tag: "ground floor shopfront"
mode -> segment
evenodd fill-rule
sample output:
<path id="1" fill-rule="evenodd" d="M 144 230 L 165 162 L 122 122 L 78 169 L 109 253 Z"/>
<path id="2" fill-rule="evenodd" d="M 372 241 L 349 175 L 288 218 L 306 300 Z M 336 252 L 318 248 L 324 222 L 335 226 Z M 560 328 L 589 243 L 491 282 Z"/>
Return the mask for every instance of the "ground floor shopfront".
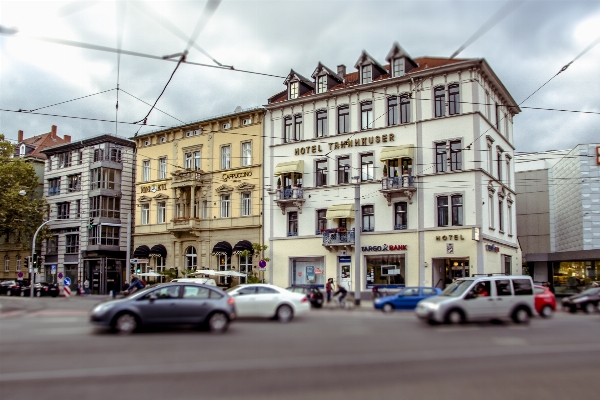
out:
<path id="1" fill-rule="evenodd" d="M 177 276 L 182 277 L 185 271 L 205 269 L 219 271 L 235 271 L 244 274 L 258 275 L 258 267 L 259 255 L 255 255 L 252 247 L 253 243 L 260 243 L 260 231 L 256 228 L 251 229 L 238 229 L 230 231 L 221 230 L 215 231 L 203 231 L 197 235 L 190 233 L 180 233 L 176 236 L 170 233 L 134 236 L 134 251 L 132 257 L 142 262 L 134 266 L 142 272 L 161 272 L 167 270 L 177 271 Z M 219 285 L 233 285 L 246 282 L 246 277 L 213 276 Z M 247 250 L 251 255 L 240 254 Z"/>
<path id="2" fill-rule="evenodd" d="M 550 282 L 556 294 L 561 295 L 562 294 L 567 295 L 580 292 L 591 286 L 596 282 L 600 282 L 600 250 L 583 250 L 581 251 L 575 251 L 555 253 L 530 254 L 526 255 L 527 267 L 535 282 Z"/>
<path id="3" fill-rule="evenodd" d="M 425 232 L 409 231 L 401 233 L 363 233 L 360 239 L 360 290 L 368 290 L 375 286 L 386 288 L 423 285 L 443 288 L 454 279 L 471 276 L 475 274 L 494 273 L 521 274 L 521 253 L 517 247 L 495 242 L 484 238 L 473 240 L 471 228 L 446 231 L 434 230 Z M 273 284 L 283 287 L 302 284 L 314 284 L 323 287 L 329 278 L 354 291 L 355 286 L 356 251 L 353 245 L 341 246 L 324 245 L 322 236 L 315 237 L 297 237 L 276 239 L 270 242 L 270 253 L 272 270 L 267 272 Z"/>

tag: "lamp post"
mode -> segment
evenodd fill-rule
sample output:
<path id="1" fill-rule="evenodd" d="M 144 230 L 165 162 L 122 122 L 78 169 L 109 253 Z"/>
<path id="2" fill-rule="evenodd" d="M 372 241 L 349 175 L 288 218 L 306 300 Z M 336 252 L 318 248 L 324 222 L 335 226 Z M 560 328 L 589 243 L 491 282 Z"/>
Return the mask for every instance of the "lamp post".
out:
<path id="1" fill-rule="evenodd" d="M 355 176 L 352 178 L 356 180 L 355 187 L 355 206 L 355 259 L 355 303 L 358 307 L 360 305 L 361 287 L 361 276 L 360 235 L 362 227 L 360 216 L 360 185 L 359 176 Z"/>
<path id="2" fill-rule="evenodd" d="M 32 245 L 31 262 L 30 264 L 32 269 L 32 279 L 30 283 L 30 296 L 34 298 L 34 290 L 35 278 L 36 272 L 34 267 L 33 266 L 33 262 L 35 255 L 35 251 L 36 239 L 37 235 L 42 228 L 47 224 L 51 222 L 58 220 L 56 219 L 50 219 L 50 220 L 43 222 L 37 229 L 33 237 Z"/>

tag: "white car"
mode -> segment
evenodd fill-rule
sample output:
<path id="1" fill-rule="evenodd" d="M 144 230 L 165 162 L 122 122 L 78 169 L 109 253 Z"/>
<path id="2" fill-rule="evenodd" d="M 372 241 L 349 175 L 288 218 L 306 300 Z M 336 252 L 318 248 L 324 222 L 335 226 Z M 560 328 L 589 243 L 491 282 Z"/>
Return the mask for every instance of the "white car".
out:
<path id="1" fill-rule="evenodd" d="M 282 288 L 268 284 L 246 284 L 239 285 L 227 290 L 227 293 L 232 296 L 235 300 L 237 316 L 242 317 L 271 317 L 276 318 L 281 322 L 288 322 L 294 317 L 305 313 L 310 310 L 310 303 L 306 295 L 298 293 L 294 293 Z"/>
<path id="2" fill-rule="evenodd" d="M 212 286 L 217 286 L 217 285 L 214 279 L 208 278 L 176 278 L 178 279 L 174 279 L 170 282 L 189 283 L 193 283 L 204 284 Z"/>

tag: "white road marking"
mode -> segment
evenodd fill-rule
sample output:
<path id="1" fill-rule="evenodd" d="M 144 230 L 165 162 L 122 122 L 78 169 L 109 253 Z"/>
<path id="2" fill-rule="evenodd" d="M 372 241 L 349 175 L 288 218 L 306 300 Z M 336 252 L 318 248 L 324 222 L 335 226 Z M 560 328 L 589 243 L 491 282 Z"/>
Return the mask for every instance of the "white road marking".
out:
<path id="1" fill-rule="evenodd" d="M 528 345 L 528 341 L 526 339 L 517 337 L 492 337 L 492 340 L 493 344 L 501 346 L 523 346 Z"/>

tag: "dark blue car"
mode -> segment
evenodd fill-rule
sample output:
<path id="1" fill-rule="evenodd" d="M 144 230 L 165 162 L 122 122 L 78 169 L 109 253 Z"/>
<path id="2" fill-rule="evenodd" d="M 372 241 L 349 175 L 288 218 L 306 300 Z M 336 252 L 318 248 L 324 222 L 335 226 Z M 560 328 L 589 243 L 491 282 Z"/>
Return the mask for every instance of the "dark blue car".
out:
<path id="1" fill-rule="evenodd" d="M 395 310 L 411 310 L 415 309 L 418 302 L 426 298 L 438 295 L 441 293 L 441 289 L 432 287 L 405 287 L 396 294 L 394 295 L 381 297 L 374 299 L 374 305 L 375 309 L 379 309 L 385 312 L 391 312 Z"/>

